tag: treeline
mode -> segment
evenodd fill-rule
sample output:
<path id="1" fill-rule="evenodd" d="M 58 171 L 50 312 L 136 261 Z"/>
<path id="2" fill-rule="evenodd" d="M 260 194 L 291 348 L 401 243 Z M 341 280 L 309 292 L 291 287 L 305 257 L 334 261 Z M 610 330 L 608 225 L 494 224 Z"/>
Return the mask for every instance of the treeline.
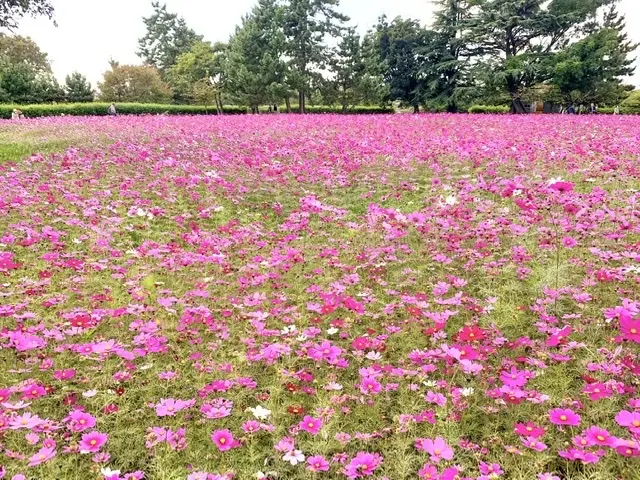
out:
<path id="1" fill-rule="evenodd" d="M 243 105 L 254 111 L 265 105 L 283 105 L 285 110 L 307 111 L 309 106 L 326 105 L 347 111 L 357 105 L 386 107 L 393 103 L 415 110 L 466 111 L 473 105 L 511 105 L 512 112 L 521 109 L 522 103 L 542 100 L 565 104 L 620 105 L 634 88 L 623 84 L 623 78 L 633 73 L 632 54 L 637 46 L 626 37 L 624 17 L 617 12 L 618 0 L 549 1 L 545 0 L 436 0 L 437 9 L 430 29 L 413 19 L 383 17 L 362 37 L 339 10 L 339 0 L 258 0 L 226 43 L 211 44 L 187 25 L 184 19 L 157 2 L 152 3 L 153 14 L 143 19 L 147 32 L 139 41 L 138 53 L 145 65 L 121 65 L 113 60 L 98 87 L 99 101 L 212 105 L 220 113 L 226 105 Z M 84 77 L 74 72 L 61 87 L 53 78 L 47 57 L 30 39 L 0 36 L 0 101 L 20 103 L 63 101 L 80 102 L 93 100 L 94 93 Z"/>

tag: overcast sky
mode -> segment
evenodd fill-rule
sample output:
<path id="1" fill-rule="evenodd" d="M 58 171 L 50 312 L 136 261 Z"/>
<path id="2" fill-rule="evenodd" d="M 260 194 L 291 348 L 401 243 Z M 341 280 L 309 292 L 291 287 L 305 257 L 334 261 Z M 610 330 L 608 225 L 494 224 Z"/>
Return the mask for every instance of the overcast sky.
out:
<path id="1" fill-rule="evenodd" d="M 33 38 L 48 55 L 52 62 L 54 72 L 61 82 L 67 74 L 77 70 L 86 75 L 94 86 L 108 68 L 110 57 L 124 64 L 141 63 L 136 54 L 137 40 L 145 33 L 141 17 L 151 14 L 151 0 L 52 0 L 56 10 L 57 29 L 47 19 L 24 19 L 17 33 Z M 183 16 L 190 27 L 210 41 L 226 41 L 240 20 L 241 16 L 249 11 L 256 0 L 166 0 L 169 11 L 176 12 Z M 351 17 L 351 22 L 363 33 L 375 24 L 378 17 L 383 13 L 392 18 L 398 15 L 416 18 L 427 24 L 432 20 L 433 4 L 428 0 L 341 0 L 340 11 Z M 621 0 L 620 9 L 626 15 L 629 34 L 636 42 L 640 42 L 640 0 Z M 636 61 L 638 68 L 632 82 L 640 87 L 640 61 Z"/>

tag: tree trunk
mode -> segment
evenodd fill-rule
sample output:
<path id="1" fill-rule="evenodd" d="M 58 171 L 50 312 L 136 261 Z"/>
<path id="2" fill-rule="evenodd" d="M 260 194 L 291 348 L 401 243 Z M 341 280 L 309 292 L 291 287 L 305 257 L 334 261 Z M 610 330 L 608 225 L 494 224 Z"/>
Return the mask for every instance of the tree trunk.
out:
<path id="1" fill-rule="evenodd" d="M 419 105 L 414 105 L 413 108 L 413 113 L 415 114 L 419 113 L 420 109 L 419 111 Z"/>
<path id="2" fill-rule="evenodd" d="M 302 90 L 300 90 L 298 94 L 298 98 L 299 112 L 300 114 L 304 114 L 304 94 Z"/>
<path id="3" fill-rule="evenodd" d="M 285 97 L 286 111 L 287 113 L 291 113 L 291 107 L 289 95 Z"/>

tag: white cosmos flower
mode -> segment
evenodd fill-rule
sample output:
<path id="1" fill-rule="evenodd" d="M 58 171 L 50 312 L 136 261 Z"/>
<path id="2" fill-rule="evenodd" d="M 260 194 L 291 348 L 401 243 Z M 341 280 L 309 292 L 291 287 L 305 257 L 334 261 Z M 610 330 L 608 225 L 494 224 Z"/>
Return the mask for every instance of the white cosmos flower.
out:
<path id="1" fill-rule="evenodd" d="M 296 464 L 304 462 L 305 458 L 304 454 L 299 450 L 295 450 L 288 452 L 284 455 L 282 459 L 283 461 L 287 461 L 293 466 L 298 465 Z"/>
<path id="2" fill-rule="evenodd" d="M 106 467 L 102 468 L 101 469 L 101 473 L 106 477 L 119 476 L 121 472 L 118 470 L 111 470 L 110 468 Z"/>
<path id="3" fill-rule="evenodd" d="M 339 332 L 339 329 L 335 328 L 336 327 L 332 327 L 328 329 L 327 329 L 326 333 L 329 335 L 333 335 Z"/>
<path id="4" fill-rule="evenodd" d="M 259 405 L 256 407 L 247 409 L 256 417 L 256 418 L 261 420 L 265 420 L 271 415 L 271 411 Z"/>
<path id="5" fill-rule="evenodd" d="M 82 397 L 89 398 L 93 397 L 97 394 L 97 390 L 89 390 L 82 393 Z"/>
<path id="6" fill-rule="evenodd" d="M 461 392 L 462 396 L 467 397 L 471 396 L 474 392 L 474 390 L 472 387 L 463 388 Z"/>
<path id="7" fill-rule="evenodd" d="M 380 353 L 375 351 L 372 351 L 367 353 L 366 358 L 373 361 L 378 360 L 381 358 L 381 354 Z"/>

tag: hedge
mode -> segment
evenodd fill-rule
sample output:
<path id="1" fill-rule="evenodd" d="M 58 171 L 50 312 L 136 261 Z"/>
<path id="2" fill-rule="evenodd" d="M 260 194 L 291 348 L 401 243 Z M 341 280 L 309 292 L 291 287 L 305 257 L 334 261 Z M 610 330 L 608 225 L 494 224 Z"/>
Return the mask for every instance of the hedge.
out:
<path id="1" fill-rule="evenodd" d="M 11 118 L 12 111 L 16 108 L 22 111 L 27 118 L 67 115 L 72 116 L 95 116 L 106 115 L 110 104 L 104 103 L 78 103 L 76 104 L 37 104 L 21 106 L 13 105 L 0 105 L 0 118 Z M 215 106 L 211 107 L 183 105 L 142 104 L 131 103 L 116 104 L 118 114 L 132 115 L 151 114 L 161 114 L 166 113 L 174 115 L 184 114 L 193 115 L 216 115 Z M 224 108 L 224 114 L 239 114 L 246 113 L 246 108 L 234 106 L 228 106 Z"/>
<path id="2" fill-rule="evenodd" d="M 106 116 L 110 104 L 104 103 L 78 103 L 76 104 L 38 104 L 21 106 L 15 105 L 0 105 L 0 118 L 9 119 L 14 109 L 20 109 L 27 118 L 68 115 L 73 116 Z M 158 104 L 116 103 L 117 114 L 131 115 L 154 114 L 189 115 L 216 115 L 216 108 L 211 106 L 175 105 Z M 307 113 L 333 113 L 360 114 L 393 113 L 393 108 L 360 106 L 353 107 L 344 112 L 341 107 L 321 106 L 308 106 Z M 236 106 L 225 106 L 223 110 L 224 114 L 248 114 L 247 108 Z M 281 112 L 286 111 L 286 107 L 279 107 Z M 260 111 L 265 112 L 264 106 Z"/>
<path id="3" fill-rule="evenodd" d="M 474 105 L 469 108 L 468 113 L 473 114 L 502 114 L 509 113 L 511 107 L 505 106 L 498 106 L 478 105 Z"/>
<path id="4" fill-rule="evenodd" d="M 306 113 L 313 114 L 387 114 L 394 113 L 394 109 L 391 107 L 367 106 L 357 106 L 349 107 L 344 111 L 341 106 L 306 106 L 305 109 Z M 292 105 L 291 107 L 292 113 L 298 113 L 298 105 Z M 286 112 L 286 106 L 280 106 L 278 111 Z"/>

